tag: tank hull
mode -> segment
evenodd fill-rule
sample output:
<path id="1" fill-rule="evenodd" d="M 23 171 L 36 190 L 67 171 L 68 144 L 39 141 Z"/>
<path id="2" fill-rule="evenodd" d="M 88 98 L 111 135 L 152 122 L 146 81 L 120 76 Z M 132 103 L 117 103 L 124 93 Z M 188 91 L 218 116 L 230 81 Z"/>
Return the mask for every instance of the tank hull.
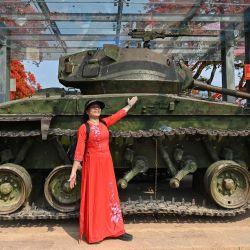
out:
<path id="1" fill-rule="evenodd" d="M 250 118 L 248 111 L 237 105 L 220 102 L 214 102 L 172 94 L 158 94 L 138 93 L 139 101 L 124 119 L 111 128 L 110 147 L 114 163 L 124 214 L 162 212 L 166 213 L 199 214 L 218 216 L 237 214 L 248 209 L 247 203 L 225 194 L 220 200 L 227 198 L 224 208 L 215 205 L 215 201 L 202 193 L 205 189 L 203 179 L 206 172 L 216 161 L 222 169 L 225 160 L 230 162 L 226 169 L 234 167 L 233 177 L 241 182 L 240 190 L 244 191 L 243 199 L 248 200 L 249 188 L 245 181 L 248 176 L 241 168 L 247 169 L 250 163 L 250 158 L 248 153 L 250 129 Z M 23 209 L 29 211 L 20 216 L 19 210 L 8 215 L 0 215 L 4 219 L 29 218 L 70 218 L 78 216 L 77 212 L 66 210 L 78 206 L 70 194 L 68 199 L 73 203 L 57 212 L 43 198 L 43 184 L 47 188 L 46 195 L 51 186 L 55 182 L 51 176 L 51 169 L 56 173 L 59 166 L 69 166 L 71 162 L 67 154 L 73 138 L 80 124 L 86 101 L 94 98 L 105 102 L 106 106 L 102 116 L 108 116 L 125 106 L 127 98 L 133 94 L 104 94 L 95 95 L 37 96 L 31 98 L 0 104 L 0 136 L 1 148 L 0 152 L 1 160 L 0 164 L 13 163 L 21 166 L 29 172 L 33 185 L 32 193 Z M 223 192 L 229 192 L 226 188 L 230 187 L 232 181 L 226 178 L 223 187 Z M 183 183 L 191 176 L 193 180 L 187 189 Z M 39 208 L 37 214 L 33 213 L 33 208 L 29 206 L 32 202 Z M 63 176 L 59 174 L 58 178 L 63 182 Z M 207 181 L 211 179 L 212 169 Z M 219 175 L 229 175 L 223 172 Z M 196 192 L 197 187 L 202 192 Z M 180 209 L 181 205 L 187 209 Z M 39 188 L 33 188 L 39 184 Z M 230 205 L 231 210 L 226 209 Z"/>

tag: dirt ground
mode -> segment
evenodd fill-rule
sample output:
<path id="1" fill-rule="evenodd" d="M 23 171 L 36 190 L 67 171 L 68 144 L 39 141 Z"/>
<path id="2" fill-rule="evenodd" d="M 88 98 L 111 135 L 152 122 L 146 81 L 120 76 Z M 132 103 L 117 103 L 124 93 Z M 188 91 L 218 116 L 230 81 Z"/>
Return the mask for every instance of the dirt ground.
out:
<path id="1" fill-rule="evenodd" d="M 139 218 L 131 217 L 125 218 L 125 224 L 127 232 L 132 233 L 135 239 L 131 242 L 125 242 L 115 239 L 108 239 L 99 244 L 92 244 L 90 245 L 85 242 L 78 244 L 78 220 L 50 221 L 14 221 L 10 222 L 4 221 L 0 222 L 0 250 L 21 249 L 29 250 L 42 249 L 65 249 L 69 250 L 73 249 L 100 250 L 129 250 L 133 249 L 138 250 L 167 250 L 174 249 L 178 250 L 199 249 L 225 249 L 229 250 L 234 249 L 250 249 L 250 211 L 247 214 L 238 216 L 235 218 L 209 218 L 189 217 L 167 216 L 140 216 Z"/>

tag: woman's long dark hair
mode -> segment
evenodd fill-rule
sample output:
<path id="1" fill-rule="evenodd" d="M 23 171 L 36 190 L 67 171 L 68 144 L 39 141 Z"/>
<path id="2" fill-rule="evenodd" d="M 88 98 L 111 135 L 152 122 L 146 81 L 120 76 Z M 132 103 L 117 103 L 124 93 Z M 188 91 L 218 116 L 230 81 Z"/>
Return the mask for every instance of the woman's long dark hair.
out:
<path id="1" fill-rule="evenodd" d="M 82 115 L 81 124 L 82 124 L 86 123 L 89 119 L 89 118 L 88 114 L 84 113 L 83 117 Z"/>

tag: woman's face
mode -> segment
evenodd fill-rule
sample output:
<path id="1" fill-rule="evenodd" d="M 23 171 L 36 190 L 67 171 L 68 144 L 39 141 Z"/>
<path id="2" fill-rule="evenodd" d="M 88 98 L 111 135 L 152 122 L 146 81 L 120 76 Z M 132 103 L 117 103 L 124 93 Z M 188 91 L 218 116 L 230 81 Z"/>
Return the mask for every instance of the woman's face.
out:
<path id="1" fill-rule="evenodd" d="M 89 108 L 88 108 L 86 112 L 89 116 L 89 118 L 99 118 L 101 114 L 101 110 L 100 106 L 96 103 L 92 103 L 94 104 L 91 104 Z"/>

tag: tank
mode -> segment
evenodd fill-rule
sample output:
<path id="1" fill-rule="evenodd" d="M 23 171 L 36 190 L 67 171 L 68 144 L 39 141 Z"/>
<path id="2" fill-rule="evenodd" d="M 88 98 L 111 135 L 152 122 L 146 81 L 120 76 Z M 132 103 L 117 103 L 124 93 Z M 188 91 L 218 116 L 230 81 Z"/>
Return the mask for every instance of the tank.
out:
<path id="1" fill-rule="evenodd" d="M 77 186 L 71 191 L 68 180 L 72 164 L 68 152 L 81 121 L 86 101 L 93 98 L 105 102 L 106 106 L 102 116 L 109 116 L 127 104 L 127 98 L 137 95 L 139 99 L 135 106 L 131 109 L 126 117 L 112 127 L 110 133 L 110 147 L 114 163 L 123 214 L 139 214 L 154 213 L 215 216 L 232 216 L 243 213 L 249 209 L 250 181 L 249 168 L 250 163 L 249 148 L 250 122 L 249 109 L 232 103 L 220 102 L 192 96 L 190 90 L 195 89 L 212 91 L 243 98 L 250 99 L 250 94 L 208 85 L 193 79 L 192 73 L 183 62 L 174 60 L 171 55 L 156 53 L 149 49 L 148 37 L 157 35 L 157 33 L 146 33 L 136 30 L 129 35 L 141 37 L 147 43 L 141 48 L 120 48 L 115 45 L 105 45 L 102 49 L 85 51 L 59 58 L 58 80 L 69 89 L 45 89 L 28 98 L 0 104 L 0 218 L 5 220 L 20 219 L 54 219 L 73 218 L 78 216 L 80 181 L 80 174 L 78 174 Z"/>

